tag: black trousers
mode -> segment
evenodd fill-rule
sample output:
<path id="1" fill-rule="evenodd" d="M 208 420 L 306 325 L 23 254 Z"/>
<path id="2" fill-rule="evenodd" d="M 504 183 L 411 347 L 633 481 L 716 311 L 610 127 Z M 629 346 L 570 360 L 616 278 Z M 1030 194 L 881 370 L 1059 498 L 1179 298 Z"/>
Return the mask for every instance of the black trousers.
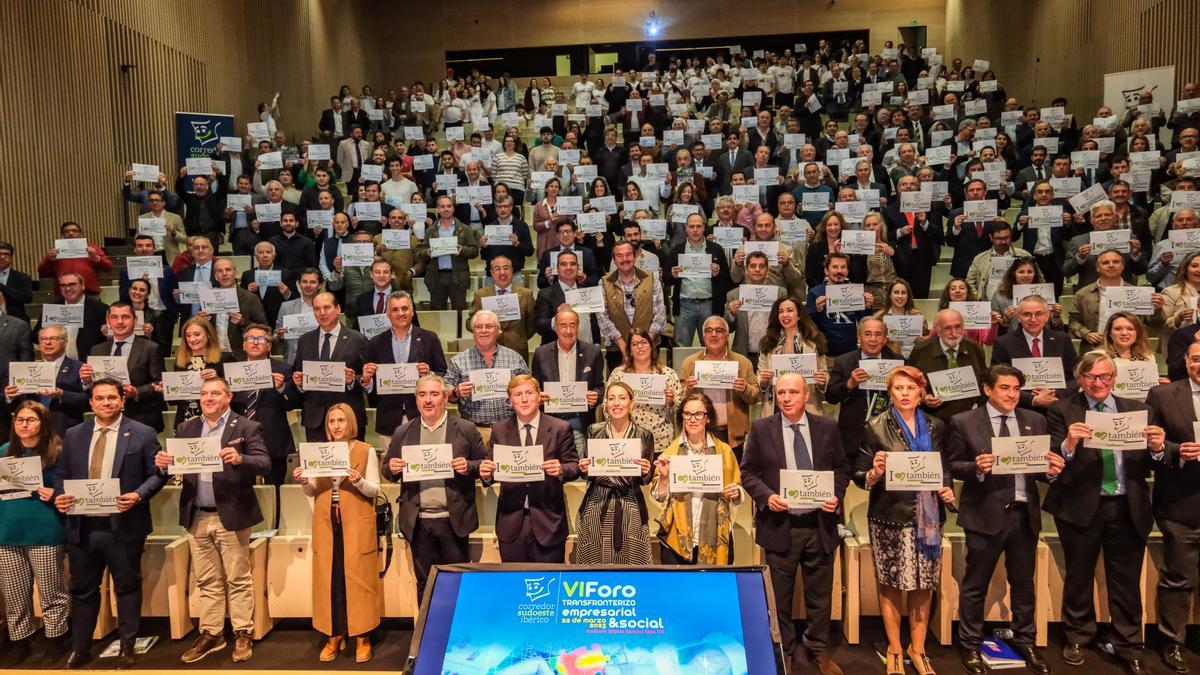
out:
<path id="1" fill-rule="evenodd" d="M 1159 580 L 1156 591 L 1156 599 L 1158 614 L 1158 629 L 1164 639 L 1180 644 L 1185 642 L 1192 595 L 1196 587 L 1200 560 L 1200 530 L 1165 518 L 1157 518 L 1158 526 L 1163 536 L 1164 551 L 1159 570 Z"/>
<path id="2" fill-rule="evenodd" d="M 1088 644 L 1096 637 L 1097 629 L 1093 593 L 1096 563 L 1102 552 L 1104 560 L 1109 611 L 1112 618 L 1113 643 L 1119 655 L 1126 656 L 1142 647 L 1140 637 L 1142 605 L 1139 591 L 1145 541 L 1138 533 L 1131 518 L 1126 497 L 1102 497 L 1092 522 L 1087 526 L 1079 527 L 1056 518 L 1057 528 L 1064 548 L 1066 576 L 1064 580 L 1062 616 L 1067 638 L 1071 643 Z"/>
<path id="3" fill-rule="evenodd" d="M 409 543 L 412 552 L 417 589 L 418 603 L 423 602 L 425 588 L 432 566 L 442 564 L 456 564 L 469 562 L 469 537 L 459 537 L 454 531 L 449 518 L 417 518 L 412 539 Z"/>
<path id="4" fill-rule="evenodd" d="M 913 297 L 918 299 L 929 298 L 932 273 L 932 266 L 925 263 L 914 255 L 904 258 L 903 263 L 896 266 L 899 276 L 909 282 L 913 290 Z M 906 243 L 901 242 L 897 246 L 907 246 Z"/>
<path id="5" fill-rule="evenodd" d="M 1042 272 L 1046 282 L 1054 285 L 1056 297 L 1063 295 L 1064 276 L 1061 263 L 1055 260 L 1053 255 L 1035 255 L 1034 258 L 1038 267 Z"/>
<path id="6" fill-rule="evenodd" d="M 232 247 L 234 255 L 253 255 L 254 247 L 262 240 L 248 225 L 246 228 L 235 229 L 231 237 Z"/>
<path id="7" fill-rule="evenodd" d="M 983 638 L 985 603 L 990 580 L 1002 553 L 1005 557 L 1005 570 L 1010 587 L 1011 623 L 1015 645 L 1022 647 L 1033 647 L 1036 635 L 1035 618 L 1036 598 L 1034 584 L 1037 538 L 1030 523 L 1027 508 L 1019 504 L 1005 512 L 1000 531 L 993 535 L 965 529 L 966 548 L 966 565 L 960 588 L 959 613 L 959 636 L 962 646 L 971 649 L 978 649 Z"/>
<path id="8" fill-rule="evenodd" d="M 544 546 L 538 542 L 532 530 L 532 520 L 527 513 L 524 519 L 520 533 L 514 541 L 510 542 L 499 541 L 499 548 L 502 561 L 506 563 L 515 562 L 527 562 L 560 564 L 565 562 L 565 541 L 556 545 Z"/>
<path id="9" fill-rule="evenodd" d="M 792 617 L 796 573 L 799 568 L 803 577 L 804 604 L 807 616 L 807 625 L 802 640 L 805 649 L 812 654 L 824 653 L 828 649 L 831 626 L 832 589 L 834 554 L 825 552 L 821 545 L 817 513 L 800 516 L 792 516 L 789 531 L 789 547 L 786 553 L 765 552 L 765 559 L 770 572 L 782 644 L 785 654 L 796 654 L 797 636 Z"/>
<path id="10" fill-rule="evenodd" d="M 142 601 L 141 559 L 144 547 L 144 539 L 133 542 L 116 541 L 108 517 L 82 517 L 79 544 L 67 543 L 67 553 L 71 572 L 68 590 L 72 599 L 71 621 L 73 650 L 85 652 L 89 651 L 102 603 L 108 600 L 100 594 L 101 580 L 106 569 L 110 572 L 117 601 L 118 633 L 122 645 L 132 646 L 138 634 Z"/>

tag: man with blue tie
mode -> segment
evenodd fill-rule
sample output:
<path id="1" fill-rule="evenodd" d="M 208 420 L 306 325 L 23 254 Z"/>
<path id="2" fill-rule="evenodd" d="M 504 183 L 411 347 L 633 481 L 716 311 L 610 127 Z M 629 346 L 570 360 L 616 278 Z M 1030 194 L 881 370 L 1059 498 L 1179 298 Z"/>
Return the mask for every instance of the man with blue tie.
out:
<path id="1" fill-rule="evenodd" d="M 801 672 L 805 656 L 822 675 L 841 675 L 842 669 L 828 657 L 834 557 L 839 544 L 837 532 L 838 510 L 851 476 L 851 469 L 843 449 L 837 424 L 828 418 L 813 415 L 804 411 L 809 389 L 803 376 L 797 373 L 786 373 L 775 384 L 777 414 L 754 421 L 746 439 L 741 466 L 743 486 L 755 501 L 756 543 L 764 549 L 766 562 L 770 570 L 783 650 L 792 659 L 791 672 Z M 784 498 L 781 479 L 783 470 L 828 472 L 832 474 L 833 494 L 818 508 L 792 508 Z M 803 574 L 805 606 L 808 624 L 802 639 L 798 641 L 792 617 L 797 569 Z"/>
<path id="2" fill-rule="evenodd" d="M 216 286 L 214 262 L 214 249 L 210 240 L 203 236 L 193 236 L 188 238 L 188 252 L 194 263 L 178 272 L 177 283 L 195 283 Z M 200 302 L 179 304 L 180 320 L 180 325 L 193 315 L 201 311 Z M 176 302 L 180 301 L 182 292 L 178 287 L 172 291 Z"/>
<path id="3" fill-rule="evenodd" d="M 1046 451 L 1047 471 L 1043 474 L 1022 473 L 1005 475 L 994 473 L 997 458 L 993 438 L 1046 435 L 1046 418 L 1035 412 L 1018 408 L 1025 379 L 1023 373 L 1009 365 L 995 365 L 986 373 L 982 388 L 987 399 L 984 405 L 951 418 L 949 441 L 946 450 L 946 464 L 953 478 L 963 481 L 958 522 L 966 532 L 966 566 L 960 586 L 959 633 L 963 669 L 972 675 L 984 675 L 987 671 L 980 650 L 984 625 L 984 604 L 995 567 L 1004 554 L 1012 613 L 1013 646 L 1031 672 L 1045 675 L 1051 670 L 1035 647 L 1035 573 L 1037 541 L 1042 526 L 1037 481 L 1061 474 L 1065 461 L 1060 454 Z"/>
<path id="4" fill-rule="evenodd" d="M 1065 458 L 1065 469 L 1049 486 L 1043 509 L 1053 515 L 1066 558 L 1062 613 L 1067 642 L 1062 651 L 1063 661 L 1076 667 L 1084 662 L 1086 646 L 1096 638 L 1097 628 L 1094 601 L 1094 580 L 1097 561 L 1103 551 L 1112 630 L 1111 643 L 1132 674 L 1148 673 L 1142 651 L 1142 604 L 1139 590 L 1146 539 L 1154 522 L 1147 479 L 1153 465 L 1162 463 L 1165 457 L 1165 431 L 1156 424 L 1156 413 L 1141 402 L 1112 395 L 1117 367 L 1106 352 L 1096 351 L 1085 353 L 1075 364 L 1075 378 L 1083 390 L 1050 406 L 1047 416 L 1052 450 Z M 1138 450 L 1119 451 L 1088 446 L 1095 435 L 1085 420 L 1089 411 L 1109 414 L 1148 410 L 1148 423 L 1142 431 L 1149 452 Z"/>
<path id="5" fill-rule="evenodd" d="M 141 558 L 146 537 L 153 530 L 149 501 L 165 485 L 165 476 L 155 467 L 154 458 L 160 447 L 155 431 L 123 414 L 124 396 L 121 384 L 114 379 L 102 378 L 92 382 L 90 401 L 95 418 L 92 422 L 75 426 L 66 433 L 57 467 L 54 504 L 59 511 L 66 514 L 67 551 L 71 574 L 69 589 L 72 600 L 72 648 L 66 662 L 68 669 L 79 669 L 91 661 L 90 645 L 102 603 L 109 600 L 101 595 L 101 581 L 106 570 L 110 573 L 117 601 L 118 629 L 120 644 L 118 667 L 129 668 L 135 663 L 134 643 L 139 631 L 142 600 Z M 116 513 L 109 515 L 70 515 L 77 498 L 64 492 L 65 480 L 96 480 L 111 479 L 119 481 Z"/>
<path id="6" fill-rule="evenodd" d="M 270 329 L 266 324 L 247 324 L 242 333 L 243 347 L 247 361 L 266 361 L 269 365 L 272 381 L 271 386 L 251 390 L 234 392 L 232 406 L 237 413 L 255 421 L 261 425 L 264 437 L 272 441 L 267 445 L 271 463 L 267 479 L 270 484 L 277 486 L 284 484 L 288 470 L 287 457 L 296 450 L 288 418 L 288 411 L 299 408 L 303 398 L 293 381 L 291 364 L 287 360 L 270 358 L 272 346 Z"/>
<path id="7" fill-rule="evenodd" d="M 359 382 L 368 349 L 368 342 L 362 334 L 340 324 L 341 309 L 331 293 L 324 292 L 317 295 L 313 302 L 313 312 L 319 327 L 300 337 L 294 364 L 293 383 L 302 390 L 305 368 L 314 369 L 312 362 L 340 362 L 345 370 L 345 391 L 310 391 L 304 393 L 301 420 L 308 442 L 322 442 L 328 440 L 325 427 L 326 411 L 335 403 L 346 403 L 355 411 L 359 441 L 364 437 L 367 423 L 365 402 Z"/>

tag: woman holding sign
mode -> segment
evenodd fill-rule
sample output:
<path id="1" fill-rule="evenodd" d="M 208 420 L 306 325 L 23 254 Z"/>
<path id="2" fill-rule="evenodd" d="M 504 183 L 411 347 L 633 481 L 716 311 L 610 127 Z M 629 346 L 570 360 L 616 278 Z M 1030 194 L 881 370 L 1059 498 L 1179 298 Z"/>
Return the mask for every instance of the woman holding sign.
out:
<path id="1" fill-rule="evenodd" d="M 380 619 L 378 596 L 380 592 L 377 556 L 378 544 L 375 517 L 375 499 L 379 492 L 379 468 L 375 450 L 357 439 L 357 416 L 348 404 L 340 403 L 331 406 L 324 421 L 329 442 L 348 443 L 350 467 L 345 477 L 308 479 L 302 476 L 303 469 L 299 467 L 292 473 L 307 495 L 314 498 L 312 533 L 313 566 L 312 573 L 312 612 L 314 627 L 329 639 L 319 655 L 322 662 L 331 662 L 344 647 L 344 638 L 357 636 L 356 661 L 362 663 L 371 659 L 372 651 L 368 634 L 378 626 Z"/>
<path id="2" fill-rule="evenodd" d="M 815 229 L 814 237 L 807 249 L 805 266 L 808 288 L 818 286 L 825 282 L 824 261 L 827 254 L 833 252 L 841 252 L 841 233 L 843 229 L 848 229 L 843 215 L 836 211 L 828 211 L 821 219 Z M 849 255 L 849 283 L 865 283 L 868 278 L 868 257 L 863 255 Z"/>
<path id="3" fill-rule="evenodd" d="M 1014 261 L 1002 279 L 996 291 L 990 299 L 994 320 L 999 317 L 999 333 L 1019 330 L 1018 305 L 1025 297 L 1018 298 L 1013 297 L 1018 285 L 1042 284 L 1046 282 L 1041 270 L 1033 259 L 1025 257 L 1014 258 Z M 1063 330 L 1064 325 L 1061 312 L 1062 308 L 1060 303 L 1051 303 L 1054 297 L 1047 297 L 1046 300 L 1050 308 L 1050 321 L 1048 325 L 1055 330 Z"/>
<path id="4" fill-rule="evenodd" d="M 809 396 L 805 409 L 813 415 L 823 415 L 821 404 L 825 387 L 828 383 L 828 365 L 826 359 L 826 338 L 802 309 L 800 303 L 791 297 L 783 297 L 776 300 L 769 314 L 768 326 L 759 347 L 759 355 L 757 367 L 760 388 L 764 399 L 763 416 L 770 416 L 774 410 L 774 381 L 777 377 L 776 372 L 802 372 L 808 382 Z M 786 364 L 790 359 L 776 356 L 812 354 L 812 359 L 800 370 Z M 809 372 L 808 365 L 815 369 Z"/>
<path id="5" fill-rule="evenodd" d="M 716 419 L 715 409 L 710 399 L 704 393 L 692 392 L 684 397 L 679 416 L 684 432 L 664 452 L 656 462 L 656 471 L 651 487 L 651 496 L 663 506 L 659 520 L 660 558 L 664 564 L 686 565 L 691 564 L 719 565 L 733 564 L 733 548 L 731 505 L 741 505 L 743 498 L 739 465 L 730 446 L 714 437 L 711 431 Z M 714 456 L 719 459 L 719 470 L 708 472 L 710 462 L 701 463 L 685 461 L 690 456 Z"/>
<path id="6" fill-rule="evenodd" d="M 205 317 L 195 316 L 185 322 L 182 330 L 183 338 L 180 342 L 174 370 L 183 371 L 199 372 L 201 380 L 223 377 L 223 359 L 217 334 L 212 321 Z M 183 422 L 201 415 L 199 406 L 197 389 L 196 399 L 176 401 L 175 430 Z M 162 391 L 161 384 L 154 388 L 158 391 Z"/>
<path id="7" fill-rule="evenodd" d="M 954 277 L 946 285 L 939 300 L 938 311 L 949 309 L 951 302 L 971 302 L 979 300 L 971 290 L 964 278 Z M 993 316 L 992 325 L 987 329 L 965 329 L 964 337 L 984 345 L 990 345 L 994 344 L 998 335 L 998 326 L 997 317 Z M 932 333 L 926 337 L 933 337 Z"/>
<path id="8" fill-rule="evenodd" d="M 929 326 L 921 311 L 915 307 L 911 286 L 907 280 L 897 279 L 887 284 L 880 296 L 876 296 L 884 299 L 887 304 L 873 315 L 888 324 L 886 317 L 891 316 L 915 316 L 922 317 L 920 330 L 919 334 L 909 337 L 892 338 L 887 341 L 887 347 L 897 353 L 907 354 L 911 352 L 914 343 L 919 337 L 929 333 Z"/>
<path id="9" fill-rule="evenodd" d="M 900 633 L 902 592 L 908 592 L 910 643 L 907 654 L 919 674 L 933 673 L 933 668 L 924 650 L 933 593 L 938 584 L 941 562 L 942 526 L 945 519 L 944 505 L 954 500 L 950 477 L 941 471 L 940 459 L 946 439 L 945 425 L 938 419 L 921 411 L 920 407 L 926 387 L 926 379 L 919 369 L 903 365 L 892 371 L 886 382 L 893 407 L 868 421 L 854 482 L 870 491 L 868 514 L 873 559 L 888 646 L 887 673 L 905 673 Z M 893 455 L 921 453 L 930 459 L 923 468 L 915 461 L 900 466 Z"/>
<path id="10" fill-rule="evenodd" d="M 676 436 L 675 424 L 677 405 L 682 395 L 682 384 L 674 370 L 661 364 L 658 359 L 659 348 L 647 331 L 634 329 L 629 338 L 624 363 L 611 372 L 607 387 L 622 381 L 636 391 L 638 402 L 631 412 L 631 418 L 639 428 L 647 430 L 653 435 L 655 456 L 663 452 Z M 642 393 L 642 383 L 647 384 L 653 390 Z M 661 377 L 662 386 L 654 387 Z"/>
<path id="11" fill-rule="evenodd" d="M 1195 322 L 1197 318 L 1195 309 L 1200 293 L 1200 251 L 1193 251 L 1185 256 L 1177 268 L 1174 283 L 1162 289 L 1163 307 L 1166 335 L 1170 331 Z"/>
<path id="12" fill-rule="evenodd" d="M 577 540 L 572 552 L 572 563 L 585 565 L 608 564 L 643 565 L 653 564 L 648 528 L 647 509 L 641 489 L 650 472 L 654 450 L 654 439 L 650 432 L 634 423 L 630 415 L 637 406 L 633 389 L 623 382 L 613 382 L 606 388 L 605 407 L 607 421 L 591 425 L 588 429 L 588 445 L 578 464 L 588 484 L 577 518 Z M 621 458 L 613 457 L 608 442 L 626 440 L 625 446 L 637 445 L 638 457 L 629 465 L 630 447 L 621 448 Z"/>
<path id="13" fill-rule="evenodd" d="M 152 292 L 150 282 L 145 279 L 134 279 L 130 283 L 127 293 L 136 317 L 141 312 L 141 325 L 144 336 L 155 342 L 159 349 L 160 356 L 165 357 L 169 355 L 173 336 L 174 317 L 165 311 L 155 310 L 149 306 L 148 298 Z"/>
<path id="14" fill-rule="evenodd" d="M 3 497 L 0 501 L 0 595 L 4 596 L 10 645 L 7 649 L 10 667 L 20 664 L 30 655 L 29 640 L 37 630 L 33 610 L 33 589 L 35 581 L 41 606 L 45 636 L 52 640 L 66 634 L 70 601 L 64 581 L 65 535 L 62 519 L 50 503 L 54 491 L 55 465 L 63 443 L 55 431 L 48 409 L 37 401 L 27 400 L 19 403 L 13 414 L 12 440 L 0 447 L 0 461 L 31 460 L 40 474 L 43 487 L 32 490 L 11 490 L 0 488 Z M 31 470 L 21 469 L 21 475 L 31 475 Z"/>

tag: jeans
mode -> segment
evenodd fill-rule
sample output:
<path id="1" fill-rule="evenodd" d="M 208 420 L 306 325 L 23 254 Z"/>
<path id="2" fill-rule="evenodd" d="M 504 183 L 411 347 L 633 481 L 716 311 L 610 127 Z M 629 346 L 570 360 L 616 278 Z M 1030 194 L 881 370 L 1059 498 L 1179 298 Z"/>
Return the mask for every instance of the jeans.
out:
<path id="1" fill-rule="evenodd" d="M 699 299 L 681 298 L 679 305 L 679 313 L 675 321 L 675 337 L 677 346 L 686 347 L 691 347 L 695 338 L 701 331 L 704 322 L 712 314 L 712 299 Z"/>

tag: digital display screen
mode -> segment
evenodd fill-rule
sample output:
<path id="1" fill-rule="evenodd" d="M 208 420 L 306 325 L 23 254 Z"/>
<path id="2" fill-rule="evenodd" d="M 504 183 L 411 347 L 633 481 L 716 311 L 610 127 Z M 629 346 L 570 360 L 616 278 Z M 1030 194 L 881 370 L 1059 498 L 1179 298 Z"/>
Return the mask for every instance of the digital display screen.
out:
<path id="1" fill-rule="evenodd" d="M 695 673 L 714 675 L 777 673 L 763 573 L 758 570 L 659 569 L 474 571 L 438 570 L 425 614 L 412 671 L 418 675 L 485 675 L 491 673 L 552 673 L 564 675 Z"/>

